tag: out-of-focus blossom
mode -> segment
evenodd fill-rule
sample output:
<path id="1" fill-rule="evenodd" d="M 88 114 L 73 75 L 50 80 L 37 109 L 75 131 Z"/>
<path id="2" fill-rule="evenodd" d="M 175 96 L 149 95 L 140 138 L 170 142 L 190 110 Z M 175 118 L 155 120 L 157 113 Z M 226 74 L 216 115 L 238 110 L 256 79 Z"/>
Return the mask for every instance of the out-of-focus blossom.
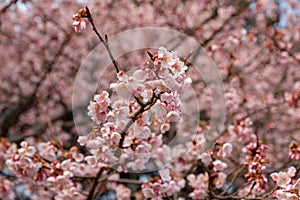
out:
<path id="1" fill-rule="evenodd" d="M 170 171 L 169 169 L 163 169 L 159 171 L 159 173 L 161 177 L 162 180 L 165 181 L 170 181 L 171 180 Z"/>
<path id="2" fill-rule="evenodd" d="M 117 199 L 128 200 L 132 199 L 130 198 L 131 196 L 131 190 L 127 187 L 122 184 L 119 184 L 115 189 L 117 197 Z"/>

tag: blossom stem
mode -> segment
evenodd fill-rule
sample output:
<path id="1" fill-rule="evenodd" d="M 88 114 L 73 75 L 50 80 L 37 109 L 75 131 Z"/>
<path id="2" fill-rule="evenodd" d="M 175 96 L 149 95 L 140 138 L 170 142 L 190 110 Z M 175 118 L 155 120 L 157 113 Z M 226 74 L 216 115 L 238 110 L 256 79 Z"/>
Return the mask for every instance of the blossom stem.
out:
<path id="1" fill-rule="evenodd" d="M 92 26 L 93 30 L 96 34 L 98 38 L 99 38 L 101 42 L 105 47 L 114 66 L 117 73 L 119 72 L 118 64 L 116 60 L 114 58 L 111 51 L 109 46 L 108 39 L 107 35 L 105 35 L 105 39 L 103 39 L 103 38 L 99 32 L 98 31 L 93 21 L 93 19 L 89 10 L 88 7 L 86 7 L 87 17 L 89 21 Z"/>

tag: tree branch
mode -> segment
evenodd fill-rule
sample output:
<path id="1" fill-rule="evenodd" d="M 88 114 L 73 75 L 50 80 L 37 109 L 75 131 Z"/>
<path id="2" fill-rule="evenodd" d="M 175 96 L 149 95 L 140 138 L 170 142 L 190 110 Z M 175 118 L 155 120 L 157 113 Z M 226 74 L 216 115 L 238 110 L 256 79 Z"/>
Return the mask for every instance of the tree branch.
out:
<path id="1" fill-rule="evenodd" d="M 89 10 L 87 6 L 86 9 L 87 13 L 87 17 L 89 21 L 92 26 L 93 30 L 96 34 L 100 40 L 101 42 L 105 47 L 114 66 L 117 73 L 119 72 L 118 65 L 116 61 L 113 56 L 109 46 L 108 39 L 107 35 L 105 35 L 105 39 L 103 39 L 103 38 L 99 32 L 98 31 L 93 21 L 93 19 Z"/>

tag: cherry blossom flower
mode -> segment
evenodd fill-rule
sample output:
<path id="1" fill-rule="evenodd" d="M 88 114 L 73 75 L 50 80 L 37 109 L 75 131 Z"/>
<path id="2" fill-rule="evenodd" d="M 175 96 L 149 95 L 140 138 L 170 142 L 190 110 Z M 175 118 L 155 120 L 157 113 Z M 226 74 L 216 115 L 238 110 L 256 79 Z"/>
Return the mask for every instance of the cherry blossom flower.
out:
<path id="1" fill-rule="evenodd" d="M 221 171 L 225 169 L 226 167 L 227 169 L 227 164 L 219 160 L 216 160 L 212 162 L 212 163 L 214 167 L 214 169 L 213 167 L 214 171 Z"/>
<path id="2" fill-rule="evenodd" d="M 296 175 L 296 171 L 297 172 L 295 167 L 294 166 L 290 166 L 292 167 L 289 167 L 287 173 L 289 177 L 294 177 Z"/>
<path id="3" fill-rule="evenodd" d="M 73 25 L 76 32 L 80 32 L 84 30 L 85 28 L 86 30 L 86 21 L 84 19 L 77 17 L 79 16 L 74 15 L 73 18 L 74 22 L 73 20 Z"/>
<path id="4" fill-rule="evenodd" d="M 202 162 L 207 165 L 211 162 L 212 162 L 212 160 L 211 155 L 205 152 L 206 153 L 202 153 L 199 157 L 199 160 L 200 158 Z"/>
<path id="5" fill-rule="evenodd" d="M 219 173 L 218 174 L 218 175 L 215 181 L 215 184 L 216 188 L 220 189 L 221 188 L 225 185 L 227 176 L 225 173 L 221 172 Z"/>
<path id="6" fill-rule="evenodd" d="M 170 170 L 168 169 L 163 169 L 159 171 L 159 173 L 161 177 L 162 180 L 165 181 L 170 181 L 172 179 L 170 175 Z"/>
<path id="7" fill-rule="evenodd" d="M 278 177 L 277 183 L 278 185 L 279 186 L 283 188 L 287 186 L 286 185 L 290 183 L 291 179 L 289 175 L 287 173 L 283 172 L 279 172 Z"/>
<path id="8" fill-rule="evenodd" d="M 194 174 L 190 174 L 187 176 L 188 182 L 189 180 L 189 185 L 194 188 L 193 192 L 190 193 L 189 196 L 190 197 L 193 199 L 205 199 L 205 198 L 207 195 L 208 187 L 209 177 L 207 173 L 203 174 L 200 174 L 196 176 Z"/>
<path id="9" fill-rule="evenodd" d="M 128 200 L 132 199 L 130 198 L 131 196 L 131 190 L 125 186 L 121 184 L 118 184 L 116 188 L 115 189 L 117 197 L 117 199 Z"/>
<path id="10" fill-rule="evenodd" d="M 76 32 L 80 32 L 85 29 L 86 29 L 86 22 L 84 18 L 88 17 L 87 16 L 87 12 L 86 9 L 81 9 L 75 14 L 74 14 L 72 18 L 73 18 L 73 24 L 75 31 Z"/>
<path id="11" fill-rule="evenodd" d="M 232 150 L 232 145 L 230 143 L 227 143 L 223 144 L 221 149 L 219 150 L 218 155 L 218 156 L 223 157 L 227 157 L 231 154 Z"/>

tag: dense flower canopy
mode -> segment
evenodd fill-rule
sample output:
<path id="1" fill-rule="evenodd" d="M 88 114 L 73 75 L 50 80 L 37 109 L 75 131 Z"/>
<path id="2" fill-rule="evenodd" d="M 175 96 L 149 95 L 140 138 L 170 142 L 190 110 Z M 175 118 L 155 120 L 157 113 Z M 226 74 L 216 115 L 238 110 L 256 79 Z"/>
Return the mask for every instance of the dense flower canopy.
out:
<path id="1" fill-rule="evenodd" d="M 299 43 L 300 37 L 299 2 L 295 0 L 280 1 L 276 0 L 216 0 L 116 1 L 70 1 L 7 0 L 0 3 L 0 78 L 0 199 L 161 199 L 271 199 L 300 199 L 300 166 L 299 101 L 300 91 L 299 72 L 300 54 Z M 205 84 L 205 77 L 199 76 L 188 59 L 188 52 L 184 55 L 163 47 L 148 52 L 142 51 L 116 58 L 109 48 L 109 37 L 129 28 L 151 26 L 169 28 L 184 33 L 200 43 L 217 66 L 221 76 L 225 92 L 226 118 L 222 129 L 211 145 L 207 139 L 213 117 L 211 105 L 214 91 Z M 99 43 L 107 49 L 107 55 L 113 63 L 105 72 L 106 78 L 100 79 L 96 94 L 92 97 L 80 97 L 90 99 L 91 104 L 72 109 L 72 95 L 75 76 L 86 56 Z M 178 134 L 177 128 L 185 114 L 181 95 L 191 87 L 196 91 L 198 105 L 191 105 L 199 115 L 196 132 L 182 133 L 194 139 L 171 146 L 167 144 Z M 74 123 L 73 109 L 81 110 L 92 119 L 84 125 L 86 134 L 79 136 Z M 91 74 L 85 78 L 92 82 L 100 77 Z M 121 45 L 130 45 L 128 41 L 136 42 L 137 38 L 129 38 Z M 131 71 L 132 66 L 140 66 Z"/>

